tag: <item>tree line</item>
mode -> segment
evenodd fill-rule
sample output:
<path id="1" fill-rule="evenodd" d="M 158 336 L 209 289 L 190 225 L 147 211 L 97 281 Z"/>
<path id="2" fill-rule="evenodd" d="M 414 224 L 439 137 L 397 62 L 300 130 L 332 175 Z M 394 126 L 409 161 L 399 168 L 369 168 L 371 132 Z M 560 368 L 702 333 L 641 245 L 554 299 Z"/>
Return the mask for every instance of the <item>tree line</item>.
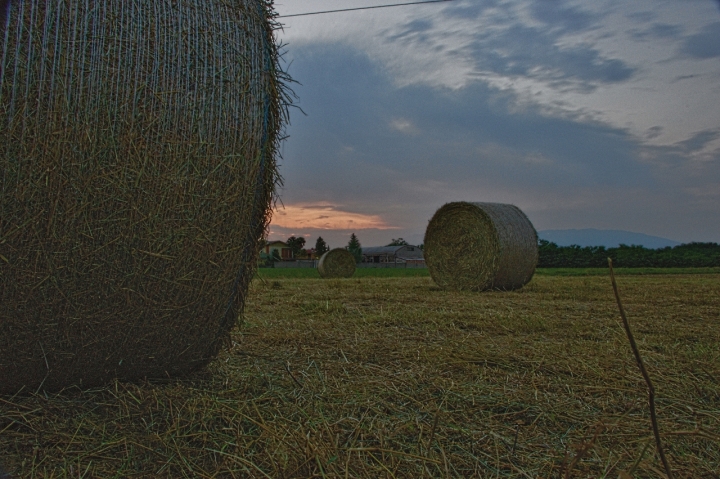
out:
<path id="1" fill-rule="evenodd" d="M 538 267 L 545 268 L 572 268 L 607 267 L 607 257 L 612 258 L 614 267 L 720 267 L 720 246 L 716 243 L 691 243 L 657 249 L 651 249 L 636 245 L 622 245 L 618 247 L 606 248 L 602 246 L 590 247 L 582 247 L 575 245 L 562 247 L 552 242 L 540 239 L 539 244 L 539 256 Z"/>

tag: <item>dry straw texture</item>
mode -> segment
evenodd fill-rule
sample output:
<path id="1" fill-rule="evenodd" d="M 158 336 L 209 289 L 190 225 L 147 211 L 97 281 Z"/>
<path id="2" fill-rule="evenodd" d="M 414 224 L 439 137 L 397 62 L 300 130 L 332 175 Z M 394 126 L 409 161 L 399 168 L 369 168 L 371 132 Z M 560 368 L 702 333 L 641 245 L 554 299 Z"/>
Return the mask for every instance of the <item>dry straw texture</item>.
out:
<path id="1" fill-rule="evenodd" d="M 537 232 L 522 211 L 511 204 L 454 202 L 445 205 L 438 210 L 429 222 L 424 239 L 424 253 L 426 262 L 433 280 L 441 287 L 446 289 L 479 291 L 491 289 L 510 290 L 519 288 L 529 282 L 534 273 L 538 258 Z"/>
<path id="2" fill-rule="evenodd" d="M 90 390 L 0 400 L 0 462 L 16 478 L 327 478 L 434 478 L 517 479 L 662 478 L 662 466 L 654 452 L 646 389 L 621 325 L 608 275 L 568 277 L 538 275 L 524 288 L 511 292 L 474 293 L 439 290 L 428 277 L 393 278 L 365 277 L 343 280 L 269 278 L 252 281 L 243 326 L 231 332 L 235 347 L 224 349 L 207 370 L 189 380 L 135 384 L 121 383 Z M 676 479 L 717 479 L 720 450 L 720 274 L 617 276 L 622 299 L 655 386 L 662 441 Z M 262 269 L 260 274 L 297 272 L 289 269 Z"/>
<path id="3" fill-rule="evenodd" d="M 348 250 L 341 248 L 335 248 L 323 254 L 318 263 L 318 272 L 321 278 L 349 278 L 353 276 L 356 268 L 356 264 L 354 256 Z"/>
<path id="4" fill-rule="evenodd" d="M 285 75 L 279 70 L 272 2 L 264 0 L 140 0 L 130 1 L 102 0 L 63 2 L 28 0 L 13 3 L 7 28 L 0 38 L 0 378 L 0 393 L 59 389 L 76 383 L 87 387 L 115 377 L 124 379 L 182 375 L 207 363 L 219 350 L 242 307 L 278 179 L 275 156 L 286 113 Z"/>

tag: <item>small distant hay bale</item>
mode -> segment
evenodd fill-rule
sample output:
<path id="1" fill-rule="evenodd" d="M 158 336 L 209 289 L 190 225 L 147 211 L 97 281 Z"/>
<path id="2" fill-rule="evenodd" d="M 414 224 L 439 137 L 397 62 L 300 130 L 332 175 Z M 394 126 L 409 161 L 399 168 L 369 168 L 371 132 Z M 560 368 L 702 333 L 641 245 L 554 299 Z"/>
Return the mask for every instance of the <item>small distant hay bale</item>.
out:
<path id="1" fill-rule="evenodd" d="M 356 268 L 356 261 L 354 256 L 347 250 L 343 248 L 336 248 L 324 253 L 320 259 L 317 268 L 319 273 L 322 278 L 349 278 L 353 276 Z"/>
<path id="2" fill-rule="evenodd" d="M 533 275 L 538 261 L 537 233 L 526 215 L 514 205 L 491 203 L 452 202 L 441 207 L 430 220 L 424 237 L 424 252 L 425 260 L 432 278 L 441 287 L 446 289 L 480 291 L 491 289 L 510 290 L 519 288 L 529 282 Z"/>
<path id="3" fill-rule="evenodd" d="M 238 319 L 257 260 L 258 243 L 267 227 L 278 177 L 276 155 L 287 115 L 287 97 L 274 32 L 276 26 L 272 3 L 264 0 L 209 0 L 191 3 L 160 0 L 104 0 L 60 2 L 41 0 L 12 1 L 9 18 L 0 28 L 0 394 L 100 385 L 114 378 L 126 380 L 182 376 L 206 365 L 218 352 Z"/>

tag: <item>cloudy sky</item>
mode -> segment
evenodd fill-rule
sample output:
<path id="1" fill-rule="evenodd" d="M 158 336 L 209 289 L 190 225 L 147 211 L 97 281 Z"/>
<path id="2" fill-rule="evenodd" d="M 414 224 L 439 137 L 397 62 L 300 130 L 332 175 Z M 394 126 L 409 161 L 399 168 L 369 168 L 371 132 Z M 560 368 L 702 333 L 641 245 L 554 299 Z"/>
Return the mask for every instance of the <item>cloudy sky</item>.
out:
<path id="1" fill-rule="evenodd" d="M 312 246 L 319 234 L 334 247 L 346 245 L 350 233 L 356 233 L 364 246 L 382 245 L 397 237 L 420 244 L 429 218 L 447 201 L 509 202 L 523 209 L 538 230 L 578 228 L 621 229 L 683 241 L 720 241 L 720 2 L 716 0 L 455 0 L 442 3 L 278 19 L 285 25 L 277 36 L 285 45 L 285 67 L 298 83 L 293 85 L 299 109 L 293 109 L 281 166 L 284 185 L 271 228 L 271 240 L 302 234 Z M 381 0 L 275 0 L 279 15 L 394 3 Z"/>

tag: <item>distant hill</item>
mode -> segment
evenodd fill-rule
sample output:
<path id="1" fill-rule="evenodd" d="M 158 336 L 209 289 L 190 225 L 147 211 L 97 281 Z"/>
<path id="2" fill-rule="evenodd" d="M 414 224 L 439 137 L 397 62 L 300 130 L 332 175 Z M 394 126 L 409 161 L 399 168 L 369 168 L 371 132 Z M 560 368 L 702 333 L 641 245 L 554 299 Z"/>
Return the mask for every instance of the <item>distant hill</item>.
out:
<path id="1" fill-rule="evenodd" d="M 621 244 L 630 245 L 641 245 L 647 248 L 653 249 L 676 246 L 682 243 L 661 237 L 620 230 L 574 229 L 568 229 L 566 230 L 546 230 L 538 231 L 539 238 L 552 242 L 560 246 L 578 245 L 582 247 L 589 246 L 595 246 L 616 247 Z"/>

